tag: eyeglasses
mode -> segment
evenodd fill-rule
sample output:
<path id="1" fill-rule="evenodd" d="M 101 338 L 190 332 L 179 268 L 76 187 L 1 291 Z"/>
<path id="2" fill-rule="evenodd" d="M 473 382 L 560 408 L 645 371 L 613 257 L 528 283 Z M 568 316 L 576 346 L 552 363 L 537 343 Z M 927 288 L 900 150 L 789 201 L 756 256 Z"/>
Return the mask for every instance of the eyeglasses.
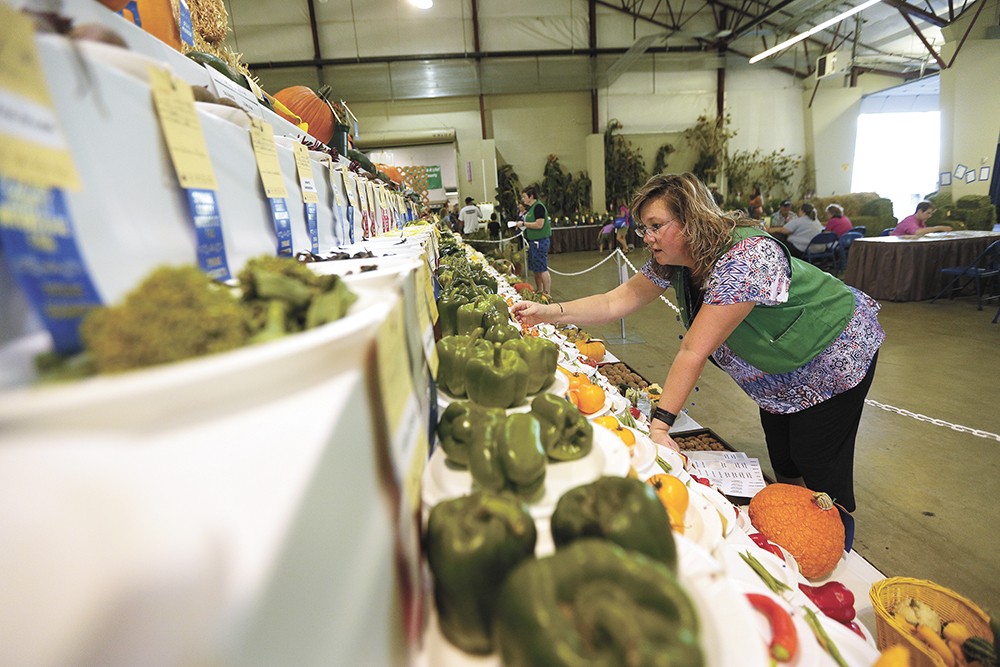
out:
<path id="1" fill-rule="evenodd" d="M 651 233 L 655 236 L 657 235 L 660 229 L 671 223 L 678 222 L 677 219 L 673 219 L 661 224 L 656 224 L 649 226 L 637 223 L 634 229 L 636 234 L 641 238 L 645 238 L 647 233 Z"/>

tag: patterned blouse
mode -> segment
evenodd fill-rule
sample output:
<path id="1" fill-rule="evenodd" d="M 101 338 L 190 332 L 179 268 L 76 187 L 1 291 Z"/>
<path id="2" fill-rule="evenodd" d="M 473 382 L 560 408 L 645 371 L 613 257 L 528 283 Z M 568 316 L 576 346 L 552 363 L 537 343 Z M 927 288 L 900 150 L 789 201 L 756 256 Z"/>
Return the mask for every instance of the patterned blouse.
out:
<path id="1" fill-rule="evenodd" d="M 886 335 L 877 319 L 879 304 L 863 292 L 850 288 L 854 292 L 856 305 L 855 313 L 843 332 L 826 349 L 805 365 L 788 373 L 768 374 L 754 367 L 738 356 L 724 343 L 712 355 L 715 360 L 763 410 L 783 415 L 798 412 L 852 388 L 861 382 Z M 773 305 L 787 301 L 790 283 L 790 264 L 776 241 L 768 237 L 754 236 L 737 243 L 718 260 L 704 288 L 704 304 L 723 305 L 752 301 L 765 305 Z M 670 281 L 655 275 L 651 259 L 642 268 L 642 273 L 656 285 L 665 289 L 670 286 Z"/>

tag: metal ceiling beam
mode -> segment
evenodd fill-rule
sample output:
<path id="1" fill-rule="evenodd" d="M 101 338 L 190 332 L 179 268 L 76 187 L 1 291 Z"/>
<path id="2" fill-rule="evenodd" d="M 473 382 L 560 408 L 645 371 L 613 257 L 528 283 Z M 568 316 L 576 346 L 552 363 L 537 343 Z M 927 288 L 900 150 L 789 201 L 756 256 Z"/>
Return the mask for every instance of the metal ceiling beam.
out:
<path id="1" fill-rule="evenodd" d="M 318 32 L 318 24 L 317 24 L 314 0 L 308 0 L 307 4 L 308 6 L 309 20 L 313 49 L 313 58 L 319 61 L 322 57 Z M 322 66 L 316 66 L 316 73 L 317 79 L 321 86 L 325 83 L 323 75 Z"/>
<path id="2" fill-rule="evenodd" d="M 279 61 L 261 61 L 246 64 L 251 69 L 278 69 L 337 66 L 364 64 L 381 64 L 397 62 L 414 62 L 425 61 L 527 58 L 615 55 L 627 53 L 627 48 L 605 48 L 486 52 L 459 52 L 435 54 L 420 54 L 343 58 L 306 59 Z M 705 48 L 695 45 L 688 46 L 674 46 L 652 47 L 646 50 L 652 53 L 705 53 Z"/>
<path id="3" fill-rule="evenodd" d="M 913 32 L 914 32 L 924 46 L 937 63 L 942 70 L 947 68 L 947 64 L 943 60 L 937 52 L 926 38 L 910 16 L 904 11 L 900 9 L 900 13 Z"/>
<path id="4" fill-rule="evenodd" d="M 939 17 L 935 14 L 918 7 L 911 5 L 903 0 L 882 0 L 888 5 L 897 9 L 906 16 L 914 17 L 940 28 L 949 25 L 947 20 Z M 981 3 L 986 0 L 980 0 Z"/>
<path id="5" fill-rule="evenodd" d="M 733 29 L 733 34 L 727 39 L 730 41 L 737 39 L 747 34 L 751 30 L 764 23 L 772 16 L 781 11 L 798 0 L 784 0 L 784 1 L 766 11 L 742 26 Z"/>

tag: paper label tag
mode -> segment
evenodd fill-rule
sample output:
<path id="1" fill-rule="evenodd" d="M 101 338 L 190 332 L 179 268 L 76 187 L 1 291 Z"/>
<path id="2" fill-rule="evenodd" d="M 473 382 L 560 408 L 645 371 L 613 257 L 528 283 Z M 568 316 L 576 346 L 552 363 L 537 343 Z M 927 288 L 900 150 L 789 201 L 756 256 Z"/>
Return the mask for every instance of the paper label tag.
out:
<path id="1" fill-rule="evenodd" d="M 421 333 L 421 342 L 425 359 L 431 376 L 436 380 L 439 362 L 435 342 L 433 324 L 437 317 L 436 304 L 433 313 L 426 296 L 425 284 L 428 276 L 425 263 L 421 262 L 417 271 L 413 273 L 415 283 L 413 292 L 417 313 L 418 329 Z"/>
<path id="2" fill-rule="evenodd" d="M 417 292 L 422 292 L 427 304 L 430 319 L 432 323 L 437 322 L 439 316 L 439 312 L 437 307 L 432 275 L 426 263 L 421 263 L 421 279 L 422 285 L 417 286 L 423 288 Z"/>
<path id="3" fill-rule="evenodd" d="M 227 260 L 217 202 L 214 190 L 208 189 L 204 190 L 191 188 L 186 190 L 196 234 L 197 253 L 199 268 L 215 280 L 227 280 L 231 277 Z"/>
<path id="4" fill-rule="evenodd" d="M 266 197 L 271 198 L 286 198 L 288 195 L 280 165 L 272 127 L 267 123 L 259 119 L 251 118 L 250 134 L 252 146 Z"/>
<path id="5" fill-rule="evenodd" d="M 311 253 L 316 254 L 320 253 L 319 246 L 317 208 L 317 204 L 312 202 L 307 202 L 305 205 L 305 215 L 306 223 L 311 245 Z"/>
<path id="6" fill-rule="evenodd" d="M 403 414 L 414 393 L 414 388 L 407 351 L 402 301 L 400 299 L 376 332 L 376 349 L 378 385 L 385 411 L 386 426 L 390 437 L 390 442 L 397 442 Z"/>
<path id="7" fill-rule="evenodd" d="M 180 185 L 186 189 L 217 190 L 217 183 L 201 125 L 198 118 L 190 85 L 170 72 L 151 64 L 147 66 L 154 104 L 170 157 Z"/>
<path id="8" fill-rule="evenodd" d="M 345 205 L 345 200 L 343 184 L 343 172 L 339 169 L 334 169 L 330 171 L 330 178 L 331 188 L 334 193 L 334 199 L 336 206 L 341 207 Z"/>
<path id="9" fill-rule="evenodd" d="M 270 198 L 269 201 L 276 235 L 277 243 L 276 253 L 280 256 L 292 256 L 292 252 L 293 248 L 290 215 L 287 209 L 287 204 L 285 199 L 279 198 Z"/>
<path id="10" fill-rule="evenodd" d="M 0 3 L 0 20 L 4 24 L 3 38 L 0 42 L 0 146 L 0 176 L 42 188 L 57 187 L 78 190 L 81 186 L 78 173 L 72 159 L 48 90 L 45 85 L 45 77 L 36 47 L 33 23 L 29 16 Z"/>
<path id="11" fill-rule="evenodd" d="M 29 301 L 51 335 L 55 351 L 66 355 L 82 350 L 78 330 L 81 319 L 92 308 L 102 304 L 78 248 L 63 191 L 56 188 L 44 189 L 7 179 L 0 179 L 0 246 L 15 278 Z"/>
<path id="12" fill-rule="evenodd" d="M 356 183 L 356 178 L 348 172 L 341 172 L 341 175 L 344 181 L 345 189 L 350 207 L 358 208 L 358 201 Z"/>
<path id="13" fill-rule="evenodd" d="M 297 169 L 298 177 L 302 194 L 302 198 L 305 203 L 318 203 L 318 196 L 311 161 L 306 147 L 300 143 L 296 143 L 293 150 Z"/>
<path id="14" fill-rule="evenodd" d="M 215 94 L 221 98 L 226 98 L 236 103 L 252 117 L 263 119 L 264 115 L 264 108 L 253 94 L 248 90 L 240 86 L 213 68 L 206 65 L 202 65 L 211 78 L 215 89 Z"/>

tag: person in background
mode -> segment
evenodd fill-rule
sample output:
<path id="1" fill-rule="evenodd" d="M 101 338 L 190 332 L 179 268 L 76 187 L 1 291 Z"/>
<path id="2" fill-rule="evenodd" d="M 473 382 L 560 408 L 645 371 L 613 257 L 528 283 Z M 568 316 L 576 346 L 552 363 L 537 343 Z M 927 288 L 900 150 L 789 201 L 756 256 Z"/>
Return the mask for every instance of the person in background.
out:
<path id="1" fill-rule="evenodd" d="M 452 229 L 453 221 L 447 202 L 445 205 L 440 208 L 438 212 L 440 223 L 440 227 L 443 229 Z"/>
<path id="2" fill-rule="evenodd" d="M 459 217 L 463 224 L 463 234 L 468 235 L 478 231 L 480 222 L 482 215 L 479 208 L 475 205 L 473 197 L 465 197 L 465 206 L 459 211 Z"/>
<path id="3" fill-rule="evenodd" d="M 926 223 L 934 213 L 934 208 L 931 202 L 925 200 L 918 203 L 914 213 L 900 221 L 891 233 L 894 236 L 907 236 L 917 238 L 925 234 L 933 232 L 943 232 L 952 231 L 952 226 L 942 225 L 927 227 Z"/>
<path id="4" fill-rule="evenodd" d="M 490 239 L 495 240 L 499 240 L 501 233 L 501 226 L 496 212 L 490 214 L 490 219 L 487 225 Z"/>
<path id="5" fill-rule="evenodd" d="M 885 334 L 877 319 L 879 305 L 870 297 L 811 265 L 790 257 L 786 249 L 743 213 L 721 211 L 699 178 L 688 173 L 653 176 L 637 193 L 630 206 L 640 234 L 652 255 L 641 271 L 611 291 L 563 303 L 542 304 L 523 300 L 512 305 L 512 314 L 526 327 L 543 322 L 585 325 L 611 323 L 656 300 L 672 285 L 687 332 L 672 362 L 650 422 L 650 438 L 658 444 L 678 450 L 669 432 L 710 357 L 757 403 L 773 469 L 779 482 L 803 485 L 829 494 L 849 512 L 854 511 L 853 468 L 856 434 Z M 781 336 L 794 323 L 795 335 Z"/>
<path id="6" fill-rule="evenodd" d="M 786 199 L 781 202 L 778 210 L 773 213 L 769 221 L 768 230 L 776 228 L 781 228 L 793 219 L 794 215 L 792 211 L 792 202 Z"/>
<path id="7" fill-rule="evenodd" d="M 537 199 L 537 190 L 530 186 L 525 188 L 521 195 L 525 208 L 525 217 L 518 227 L 524 231 L 524 237 L 528 245 L 528 267 L 534 274 L 537 291 L 547 295 L 550 293 L 551 279 L 548 268 L 548 255 L 550 247 L 551 233 L 551 224 L 545 205 Z"/>
<path id="8" fill-rule="evenodd" d="M 837 204 L 829 204 L 826 208 L 828 219 L 823 231 L 828 231 L 836 233 L 839 239 L 853 228 L 853 224 L 850 220 L 844 213 L 843 208 Z"/>
<path id="9" fill-rule="evenodd" d="M 605 247 L 609 253 L 614 250 L 615 242 L 615 235 L 614 222 L 609 220 L 600 230 L 598 236 L 599 253 L 603 255 Z"/>
<path id="10" fill-rule="evenodd" d="M 628 255 L 629 247 L 627 237 L 630 226 L 630 215 L 627 207 L 623 204 L 619 209 L 618 215 L 615 219 L 614 223 L 615 233 L 615 242 L 620 246 L 623 253 Z"/>
<path id="11" fill-rule="evenodd" d="M 763 202 L 762 193 L 759 185 L 755 185 L 748 202 L 748 212 L 751 218 L 758 220 L 763 219 Z"/>
<path id="12" fill-rule="evenodd" d="M 815 209 L 810 203 L 803 203 L 799 210 L 799 215 L 787 223 L 782 227 L 772 228 L 768 231 L 773 235 L 784 241 L 792 256 L 804 260 L 804 254 L 809 245 L 810 240 L 824 230 L 822 226 L 817 219 Z"/>

